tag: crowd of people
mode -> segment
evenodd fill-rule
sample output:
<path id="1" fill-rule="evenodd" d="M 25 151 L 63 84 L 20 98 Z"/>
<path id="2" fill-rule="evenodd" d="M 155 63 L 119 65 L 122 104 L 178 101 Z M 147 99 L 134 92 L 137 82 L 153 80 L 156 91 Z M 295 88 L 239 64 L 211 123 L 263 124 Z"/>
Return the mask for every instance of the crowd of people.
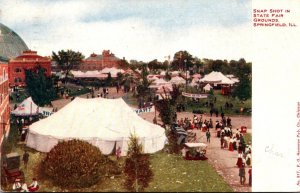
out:
<path id="1" fill-rule="evenodd" d="M 232 152 L 237 151 L 238 154 L 237 159 L 236 166 L 239 168 L 240 184 L 243 185 L 245 184 L 246 176 L 245 167 L 248 166 L 249 168 L 248 172 L 249 176 L 249 181 L 248 185 L 252 187 L 252 171 L 251 167 L 252 163 L 251 150 L 251 143 L 247 144 L 246 143 L 243 134 L 238 127 L 235 132 L 232 131 L 232 127 L 231 120 L 229 117 L 226 120 L 223 116 L 221 121 L 217 121 L 215 128 L 217 132 L 217 136 L 216 137 L 220 138 L 220 148 L 226 150 L 228 150 Z"/>
<path id="2" fill-rule="evenodd" d="M 185 129 L 185 130 L 196 129 L 198 130 L 199 129 L 203 131 L 205 131 L 209 129 L 209 128 L 213 128 L 213 122 L 211 118 L 208 120 L 204 119 L 203 121 L 202 115 L 198 116 L 194 115 L 192 119 L 191 119 L 187 117 L 179 119 L 177 121 L 178 126 L 179 126 Z"/>
<path id="3" fill-rule="evenodd" d="M 215 126 L 211 118 L 205 120 L 202 115 L 195 115 L 191 118 L 185 117 L 177 120 L 177 125 L 182 128 L 186 130 L 200 130 L 205 133 L 206 139 L 206 143 L 209 144 L 211 140 L 211 131 L 214 127 L 216 132 L 215 138 L 219 138 L 220 142 L 220 148 L 224 150 L 228 150 L 228 151 L 237 153 L 237 161 L 236 166 L 239 170 L 240 184 L 245 186 L 246 176 L 246 168 L 248 168 L 248 185 L 252 187 L 252 169 L 251 146 L 251 142 L 248 144 L 246 144 L 242 130 L 238 128 L 235 130 L 231 128 L 233 128 L 232 121 L 230 117 L 225 117 L 224 113 L 221 113 L 220 120 L 216 120 Z"/>

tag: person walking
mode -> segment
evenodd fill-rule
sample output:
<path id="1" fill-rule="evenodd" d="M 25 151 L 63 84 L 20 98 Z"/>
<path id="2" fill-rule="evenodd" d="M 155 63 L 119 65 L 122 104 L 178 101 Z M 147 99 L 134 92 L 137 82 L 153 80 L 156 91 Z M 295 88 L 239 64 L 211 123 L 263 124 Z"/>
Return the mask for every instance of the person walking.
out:
<path id="1" fill-rule="evenodd" d="M 210 139 L 211 135 L 209 129 L 207 129 L 206 134 L 207 142 L 210 143 Z"/>
<path id="2" fill-rule="evenodd" d="M 239 168 L 239 173 L 241 186 L 242 184 L 243 186 L 246 180 L 245 173 L 245 164 L 241 164 L 243 165 Z"/>
<path id="3" fill-rule="evenodd" d="M 249 185 L 251 188 L 252 184 L 252 169 L 251 167 L 248 171 L 249 177 Z"/>
<path id="4" fill-rule="evenodd" d="M 25 149 L 25 153 L 23 155 L 23 160 L 25 168 L 26 169 L 27 169 L 27 165 L 29 160 L 29 155 L 27 151 Z"/>

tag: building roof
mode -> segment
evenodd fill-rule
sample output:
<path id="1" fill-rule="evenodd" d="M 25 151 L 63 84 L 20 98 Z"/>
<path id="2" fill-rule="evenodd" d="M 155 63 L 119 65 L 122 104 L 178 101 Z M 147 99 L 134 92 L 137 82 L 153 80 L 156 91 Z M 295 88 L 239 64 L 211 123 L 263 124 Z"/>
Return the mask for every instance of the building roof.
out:
<path id="1" fill-rule="evenodd" d="M 20 55 L 16 57 L 9 61 L 11 62 L 30 61 L 35 61 L 46 62 L 50 62 L 51 60 L 50 58 L 41 56 L 39 55 L 37 55 L 37 51 L 27 50 L 26 51 L 22 51 L 24 52 Z"/>
<path id="2" fill-rule="evenodd" d="M 104 58 L 109 58 L 109 60 L 113 61 L 114 60 L 116 61 L 121 60 L 113 54 L 108 52 L 109 53 L 104 56 L 106 57 L 103 57 L 103 53 L 102 55 L 98 55 L 94 53 L 89 56 L 89 57 L 84 60 L 88 61 L 100 61 Z"/>
<path id="3" fill-rule="evenodd" d="M 8 62 L 10 60 L 8 59 L 14 58 L 22 54 L 23 51 L 28 50 L 28 47 L 19 35 L 10 29 L 6 26 L 1 23 L 0 24 L 0 61 L 4 62 Z"/>

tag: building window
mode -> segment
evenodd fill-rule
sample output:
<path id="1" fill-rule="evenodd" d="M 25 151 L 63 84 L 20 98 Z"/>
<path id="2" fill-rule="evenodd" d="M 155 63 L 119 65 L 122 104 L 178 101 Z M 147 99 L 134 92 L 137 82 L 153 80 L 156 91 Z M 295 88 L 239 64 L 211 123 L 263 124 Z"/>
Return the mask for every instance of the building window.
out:
<path id="1" fill-rule="evenodd" d="M 16 67 L 15 72 L 18 72 L 16 73 L 23 71 L 19 68 L 17 68 Z"/>

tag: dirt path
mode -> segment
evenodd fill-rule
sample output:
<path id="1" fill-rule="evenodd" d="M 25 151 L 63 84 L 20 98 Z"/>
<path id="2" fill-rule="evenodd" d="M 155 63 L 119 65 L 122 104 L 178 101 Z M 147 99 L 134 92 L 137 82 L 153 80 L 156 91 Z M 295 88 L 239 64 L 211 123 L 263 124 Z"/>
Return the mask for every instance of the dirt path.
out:
<path id="1" fill-rule="evenodd" d="M 211 142 L 208 146 L 207 156 L 209 162 L 224 179 L 233 189 L 236 192 L 251 192 L 251 187 L 248 186 L 248 167 L 246 167 L 246 185 L 240 185 L 238 173 L 239 171 L 236 165 L 238 155 L 237 151 L 231 152 L 228 150 L 220 148 L 220 139 L 216 137 L 216 133 L 215 129 L 211 129 Z M 233 128 L 233 131 L 236 131 L 236 128 L 241 128 L 241 126 L 246 126 L 248 129 L 248 133 L 252 133 L 251 117 L 247 116 L 231 116 Z M 108 98 L 119 98 L 125 94 L 120 90 L 118 94 L 115 88 L 110 88 Z M 59 100 L 53 101 L 53 105 L 59 109 L 67 104 L 72 100 L 68 99 L 61 99 Z M 194 130 L 196 133 L 198 142 L 206 143 L 205 133 L 198 130 Z M 141 114 L 141 118 L 142 117 L 150 122 L 152 122 L 155 115 L 154 112 L 149 113 Z M 185 112 L 181 112 L 177 114 L 178 119 L 188 117 L 192 119 L 194 113 Z M 203 120 L 212 118 L 213 123 L 215 124 L 217 120 L 221 121 L 221 117 L 217 117 L 203 114 Z M 95 92 L 95 97 L 97 94 L 102 92 L 102 88 L 101 90 Z M 79 96 L 85 98 L 86 98 L 87 94 Z M 161 122 L 157 113 L 158 122 L 162 123 Z"/>
<path id="2" fill-rule="evenodd" d="M 220 149 L 220 138 L 217 138 L 215 129 L 213 128 L 211 131 L 211 141 L 208 145 L 207 153 L 208 161 L 232 188 L 236 192 L 251 192 L 251 187 L 248 186 L 248 173 L 249 167 L 246 167 L 246 180 L 245 185 L 240 185 L 238 173 L 239 173 L 239 169 L 236 165 L 238 155 L 237 151 L 232 152 L 227 149 Z M 233 128 L 235 128 L 233 131 L 237 128 L 241 128 L 241 126 L 245 126 L 248 128 L 247 131 L 248 133 L 252 133 L 251 125 L 251 117 L 241 116 L 231 116 Z M 199 142 L 206 143 L 206 139 L 205 132 L 198 130 L 194 130 L 197 135 L 197 141 Z M 151 123 L 154 117 L 154 113 L 148 113 L 140 115 Z M 186 117 L 192 118 L 194 113 L 182 112 L 177 115 L 179 119 Z M 203 120 L 212 118 L 214 125 L 216 121 L 222 119 L 219 117 L 210 117 L 210 115 L 203 114 Z"/>

